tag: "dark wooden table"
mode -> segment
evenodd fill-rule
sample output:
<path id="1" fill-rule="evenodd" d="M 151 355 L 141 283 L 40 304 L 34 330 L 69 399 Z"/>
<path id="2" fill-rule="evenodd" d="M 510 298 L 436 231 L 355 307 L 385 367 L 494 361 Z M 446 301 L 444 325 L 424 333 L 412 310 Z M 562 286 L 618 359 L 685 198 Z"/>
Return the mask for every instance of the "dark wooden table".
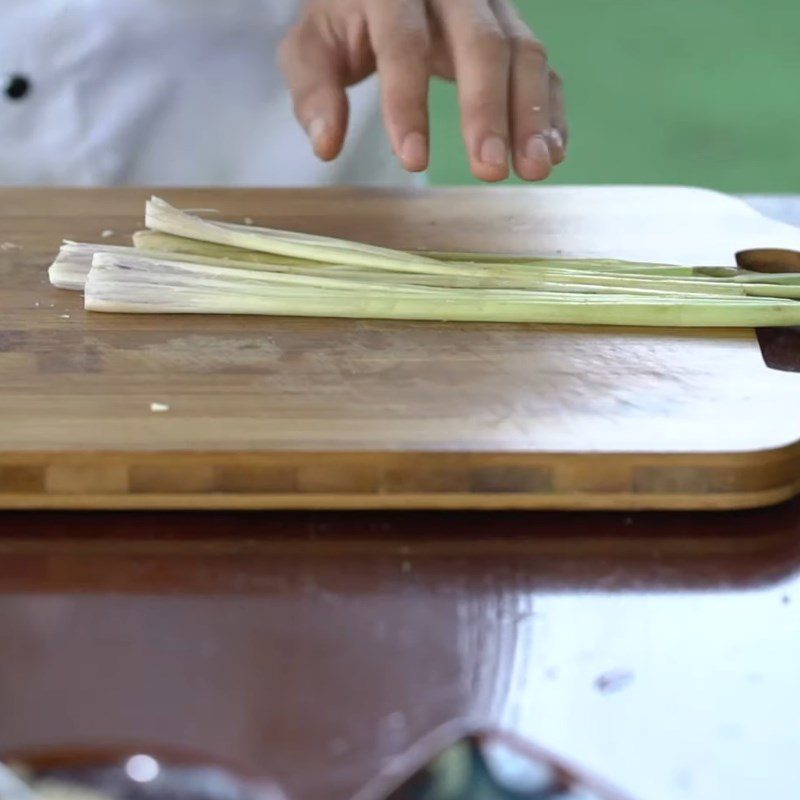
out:
<path id="1" fill-rule="evenodd" d="M 292 800 L 346 800 L 395 754 L 440 724 L 463 715 L 511 728 L 614 782 L 643 800 L 727 800 L 795 796 L 800 778 L 800 510 L 800 500 L 774 509 L 730 514 L 165 514 L 3 513 L 0 521 L 0 750 L 132 742 L 135 749 L 178 745 L 277 779 Z M 763 338 L 770 360 L 800 371 L 800 340 L 790 331 Z M 771 207 L 800 223 L 800 201 L 788 199 Z"/>

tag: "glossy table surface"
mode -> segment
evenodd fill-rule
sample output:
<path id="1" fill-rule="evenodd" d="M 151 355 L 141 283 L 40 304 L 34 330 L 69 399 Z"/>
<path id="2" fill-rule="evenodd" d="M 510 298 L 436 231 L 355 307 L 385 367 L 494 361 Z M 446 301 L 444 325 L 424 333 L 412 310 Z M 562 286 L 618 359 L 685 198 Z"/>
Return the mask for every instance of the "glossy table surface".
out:
<path id="1" fill-rule="evenodd" d="M 454 718 L 468 717 L 514 730 L 621 787 L 640 800 L 723 800 L 794 796 L 800 771 L 800 501 L 771 509 L 727 514 L 159 514 L 7 513 L 0 516 L 0 751 L 130 743 L 131 749 L 183 747 L 277 780 L 291 798 L 347 800 L 396 755 L 431 730 Z M 800 336 L 786 330 L 762 337 L 768 361 L 800 371 Z M 789 198 L 770 201 L 785 218 L 800 222 L 800 203 Z"/>

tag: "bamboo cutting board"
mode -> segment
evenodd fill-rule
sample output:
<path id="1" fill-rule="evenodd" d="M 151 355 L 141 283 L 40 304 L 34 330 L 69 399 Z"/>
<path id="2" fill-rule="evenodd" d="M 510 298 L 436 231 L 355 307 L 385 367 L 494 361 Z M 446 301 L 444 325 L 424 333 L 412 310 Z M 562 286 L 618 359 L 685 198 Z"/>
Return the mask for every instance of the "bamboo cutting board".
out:
<path id="1" fill-rule="evenodd" d="M 752 331 L 708 332 L 272 318 L 108 315 L 84 313 L 79 295 L 50 288 L 44 271 L 62 238 L 97 241 L 105 229 L 108 243 L 124 243 L 140 225 L 146 190 L 3 190 L 0 200 L 0 507 L 23 508 L 737 508 L 779 502 L 800 490 L 800 375 L 767 369 Z M 409 248 L 479 250 L 729 264 L 738 249 L 759 246 L 800 248 L 800 230 L 766 220 L 737 200 L 706 191 L 677 188 L 576 188 L 458 189 L 411 192 L 348 190 L 164 190 L 163 197 L 182 207 L 217 208 L 228 218 Z"/>

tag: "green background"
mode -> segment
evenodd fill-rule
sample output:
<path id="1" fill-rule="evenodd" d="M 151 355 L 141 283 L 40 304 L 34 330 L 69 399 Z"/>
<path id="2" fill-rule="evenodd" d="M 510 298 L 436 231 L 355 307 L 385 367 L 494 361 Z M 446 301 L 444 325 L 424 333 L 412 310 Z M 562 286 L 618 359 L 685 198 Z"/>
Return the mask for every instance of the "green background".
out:
<path id="1" fill-rule="evenodd" d="M 800 192 L 800 0 L 552 0 L 545 2 L 518 0 L 518 7 L 547 47 L 553 64 L 565 79 L 571 134 L 569 158 L 549 180 L 554 183 L 665 183 L 700 185 L 732 192 Z M 461 141 L 454 87 L 438 82 L 432 93 L 434 149 L 430 177 L 435 184 L 472 183 Z"/>

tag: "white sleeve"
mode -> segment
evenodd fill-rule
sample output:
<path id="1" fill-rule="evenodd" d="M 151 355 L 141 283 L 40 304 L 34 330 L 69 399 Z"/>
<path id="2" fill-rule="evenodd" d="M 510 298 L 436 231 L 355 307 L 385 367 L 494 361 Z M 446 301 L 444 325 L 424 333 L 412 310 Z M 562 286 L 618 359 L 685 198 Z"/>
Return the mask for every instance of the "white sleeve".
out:
<path id="1" fill-rule="evenodd" d="M 377 83 L 370 79 L 351 91 L 352 112 L 348 140 L 341 158 L 329 164 L 318 162 L 292 113 L 291 102 L 275 62 L 276 48 L 301 4 L 290 0 L 120 0 L 111 4 L 108 0 L 5 0 L 0 35 L 0 76 L 6 76 L 0 102 L 0 184 L 104 185 L 113 184 L 262 186 L 348 184 L 413 185 L 421 180 L 404 172 L 392 154 L 382 127 Z M 21 83 L 10 84 L 20 78 L 27 82 L 24 96 L 17 97 Z"/>

